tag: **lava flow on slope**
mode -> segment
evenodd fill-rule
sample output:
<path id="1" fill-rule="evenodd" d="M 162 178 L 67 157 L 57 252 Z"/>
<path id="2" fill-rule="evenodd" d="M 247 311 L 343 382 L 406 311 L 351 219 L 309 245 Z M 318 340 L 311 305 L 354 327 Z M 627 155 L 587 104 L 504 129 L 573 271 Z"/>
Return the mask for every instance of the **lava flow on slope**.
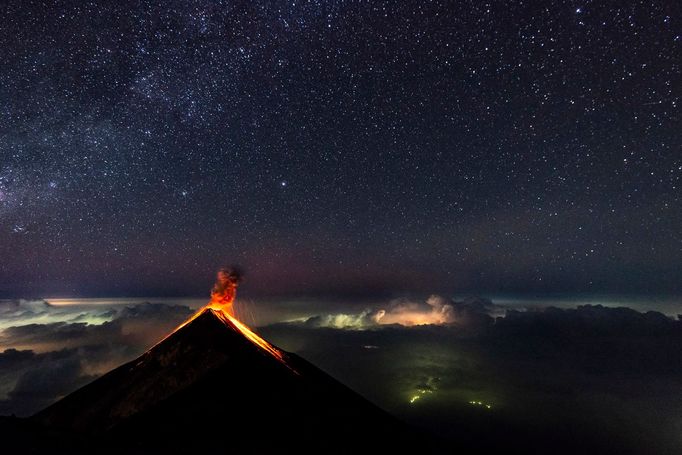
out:
<path id="1" fill-rule="evenodd" d="M 124 451 L 134 447 L 137 453 L 187 453 L 201 449 L 210 453 L 237 452 L 273 453 L 282 451 L 339 453 L 354 449 L 361 440 L 364 446 L 377 448 L 404 447 L 415 442 L 414 435 L 400 422 L 297 355 L 285 351 L 266 341 L 230 313 L 231 306 L 211 298 L 210 302 L 140 357 L 111 371 L 33 416 L 31 420 L 52 432 L 59 432 L 68 441 L 84 441 L 83 452 L 110 446 Z"/>
<path id="2" fill-rule="evenodd" d="M 196 319 L 200 317 L 206 312 L 210 312 L 217 318 L 223 322 L 227 327 L 240 333 L 247 339 L 266 353 L 270 355 L 289 368 L 295 371 L 287 362 L 285 353 L 281 350 L 270 343 L 251 330 L 248 326 L 230 314 L 224 306 L 217 305 L 210 303 L 203 307 L 187 320 L 180 325 L 160 341 L 155 347 L 189 324 Z"/>

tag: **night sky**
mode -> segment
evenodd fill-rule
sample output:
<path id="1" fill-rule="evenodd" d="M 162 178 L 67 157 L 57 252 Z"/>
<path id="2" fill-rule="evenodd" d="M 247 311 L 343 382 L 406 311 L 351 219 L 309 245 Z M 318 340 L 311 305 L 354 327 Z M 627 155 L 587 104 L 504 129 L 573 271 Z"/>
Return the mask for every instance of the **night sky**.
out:
<path id="1" fill-rule="evenodd" d="M 247 272 L 244 289 L 254 295 L 318 294 L 363 296 L 405 292 L 682 294 L 682 118 L 680 110 L 682 91 L 682 8 L 677 1 L 576 2 L 322 1 L 53 1 L 6 0 L 0 7 L 0 297 L 43 296 L 206 295 L 217 266 L 239 262 Z"/>

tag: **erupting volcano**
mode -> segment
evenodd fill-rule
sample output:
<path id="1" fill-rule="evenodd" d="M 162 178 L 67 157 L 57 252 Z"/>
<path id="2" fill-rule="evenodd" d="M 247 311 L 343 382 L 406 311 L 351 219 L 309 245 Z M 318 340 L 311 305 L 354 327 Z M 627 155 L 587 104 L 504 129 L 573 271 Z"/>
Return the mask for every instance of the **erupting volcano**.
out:
<path id="1" fill-rule="evenodd" d="M 345 452 L 358 446 L 386 449 L 415 442 L 411 432 L 401 423 L 295 354 L 287 353 L 260 337 L 231 314 L 237 282 L 233 276 L 221 284 L 220 280 L 213 289 L 211 302 L 137 359 L 115 369 L 35 415 L 32 419 L 52 431 L 60 432 L 62 440 L 85 442 L 67 445 L 69 451 L 113 447 L 120 450 L 134 448 L 136 453 L 178 452 L 187 453 L 200 449 L 212 453 L 296 451 L 301 452 Z"/>
<path id="2" fill-rule="evenodd" d="M 277 359 L 284 364 L 288 366 L 283 351 L 275 347 L 255 333 L 250 328 L 233 316 L 233 308 L 237 287 L 241 279 L 241 275 L 235 268 L 223 268 L 218 271 L 216 282 L 211 292 L 211 299 L 207 305 L 201 309 L 162 340 L 162 342 L 171 335 L 202 315 L 205 311 L 210 311 L 225 324 L 233 330 L 238 331 L 253 343 Z"/>

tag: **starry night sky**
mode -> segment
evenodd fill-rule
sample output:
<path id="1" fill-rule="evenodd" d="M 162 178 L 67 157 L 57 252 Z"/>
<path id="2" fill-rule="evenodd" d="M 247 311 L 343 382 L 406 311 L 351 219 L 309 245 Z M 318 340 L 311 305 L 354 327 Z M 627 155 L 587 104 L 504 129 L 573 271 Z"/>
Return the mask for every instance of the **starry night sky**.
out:
<path id="1" fill-rule="evenodd" d="M 0 7 L 0 296 L 206 295 L 217 266 L 239 262 L 247 271 L 246 289 L 254 295 L 368 295 L 407 292 L 618 293 L 682 293 L 682 119 L 680 113 L 682 89 L 682 8 L 677 1 L 596 2 L 314 1 L 53 1 L 5 0 Z"/>

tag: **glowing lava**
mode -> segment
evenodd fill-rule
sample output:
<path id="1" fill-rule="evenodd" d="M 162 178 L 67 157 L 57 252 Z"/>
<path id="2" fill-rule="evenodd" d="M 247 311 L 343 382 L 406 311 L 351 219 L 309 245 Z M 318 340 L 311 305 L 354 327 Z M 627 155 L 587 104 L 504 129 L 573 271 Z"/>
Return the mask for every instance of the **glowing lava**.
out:
<path id="1" fill-rule="evenodd" d="M 206 308 L 211 311 L 228 326 L 232 326 L 240 332 L 253 343 L 277 359 L 281 362 L 286 364 L 284 353 L 265 340 L 255 333 L 247 326 L 222 309 L 217 309 L 209 305 Z"/>
<path id="2" fill-rule="evenodd" d="M 233 305 L 235 299 L 237 286 L 240 279 L 239 273 L 233 269 L 221 269 L 217 274 L 217 280 L 211 292 L 211 298 L 208 304 L 204 306 L 160 341 L 157 345 L 165 340 L 206 312 L 210 312 L 229 328 L 234 330 L 241 334 L 248 340 L 267 354 L 273 357 L 292 371 L 297 374 L 299 373 L 287 362 L 285 353 L 265 340 L 250 329 L 247 325 L 240 321 L 232 315 Z"/>
<path id="3" fill-rule="evenodd" d="M 240 333 L 247 339 L 266 353 L 270 355 L 286 366 L 295 373 L 297 373 L 293 367 L 288 364 L 285 353 L 265 340 L 254 332 L 246 325 L 228 313 L 225 306 L 210 303 L 200 309 L 193 315 L 158 342 L 155 346 L 160 344 L 165 340 L 184 327 L 206 312 L 209 311 L 228 327 L 233 329 Z"/>

